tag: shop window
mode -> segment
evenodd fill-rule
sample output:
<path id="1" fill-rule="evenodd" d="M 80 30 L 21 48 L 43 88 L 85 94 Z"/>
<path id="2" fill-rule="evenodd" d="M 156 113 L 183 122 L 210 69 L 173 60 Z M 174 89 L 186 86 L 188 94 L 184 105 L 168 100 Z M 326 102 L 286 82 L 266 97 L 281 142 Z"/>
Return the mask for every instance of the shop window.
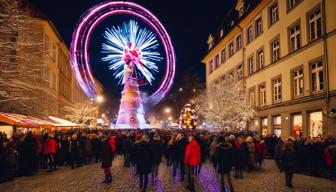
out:
<path id="1" fill-rule="evenodd" d="M 322 111 L 318 111 L 316 112 L 311 112 L 310 115 L 310 136 L 313 137 L 322 136 L 323 134 L 323 123 L 322 116 L 323 118 Z"/>
<path id="2" fill-rule="evenodd" d="M 302 122 L 303 122 L 302 117 L 303 119 L 302 114 L 296 114 L 292 116 L 292 127 L 293 135 L 296 136 L 301 136 L 303 135 Z"/>
<path id="3" fill-rule="evenodd" d="M 273 116 L 273 131 L 276 136 L 279 137 L 281 136 L 281 128 L 282 124 L 281 120 L 281 116 L 280 115 L 278 116 Z"/>
<path id="4" fill-rule="evenodd" d="M 267 117 L 263 117 L 265 118 L 261 118 L 261 123 L 262 131 L 262 135 L 268 135 L 269 134 L 268 129 L 268 121 Z"/>

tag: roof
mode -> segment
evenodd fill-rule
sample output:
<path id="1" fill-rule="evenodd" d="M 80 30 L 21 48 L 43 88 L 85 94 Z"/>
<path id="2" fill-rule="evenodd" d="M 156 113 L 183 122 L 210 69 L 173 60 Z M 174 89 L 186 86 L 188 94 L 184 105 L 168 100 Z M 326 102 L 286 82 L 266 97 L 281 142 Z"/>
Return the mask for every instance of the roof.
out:
<path id="1" fill-rule="evenodd" d="M 52 116 L 48 116 L 48 119 L 53 120 L 51 121 L 55 122 L 54 126 L 57 127 L 77 127 L 81 125 L 78 124 L 73 122 L 60 118 Z"/>
<path id="2" fill-rule="evenodd" d="M 0 112 L 0 122 L 4 122 L 4 123 L 21 127 L 30 128 L 49 128 L 53 127 L 53 123 L 49 121 L 40 119 L 34 117 L 17 114 L 12 113 L 8 113 Z"/>
<path id="3" fill-rule="evenodd" d="M 214 39 L 213 42 L 211 49 L 207 50 L 207 52 L 202 58 L 202 60 L 206 57 L 208 53 L 212 51 L 222 39 L 232 31 L 235 27 L 239 25 L 244 18 L 256 7 L 260 4 L 262 0 L 245 0 L 244 3 L 243 11 L 243 15 L 239 17 L 239 14 L 237 10 L 236 11 L 234 6 L 231 10 L 230 10 L 217 31 L 213 34 L 212 33 Z"/>

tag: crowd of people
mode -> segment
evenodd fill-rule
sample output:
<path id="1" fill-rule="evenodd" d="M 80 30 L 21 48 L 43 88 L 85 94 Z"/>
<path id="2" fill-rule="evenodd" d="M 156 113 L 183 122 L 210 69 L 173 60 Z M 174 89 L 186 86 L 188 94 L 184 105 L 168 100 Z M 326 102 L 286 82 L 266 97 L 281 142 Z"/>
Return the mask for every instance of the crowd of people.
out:
<path id="1" fill-rule="evenodd" d="M 233 192 L 232 175 L 237 179 L 242 179 L 245 171 L 249 172 L 263 169 L 263 162 L 265 158 L 274 158 L 279 170 L 284 172 L 286 186 L 292 187 L 293 174 L 297 172 L 307 172 L 317 176 L 326 171 L 331 178 L 336 178 L 336 141 L 335 137 L 307 139 L 302 137 L 282 139 L 272 135 L 265 137 L 260 137 L 254 133 L 250 132 L 231 133 L 225 132 L 211 132 L 203 130 L 168 130 L 164 129 L 156 130 L 103 130 L 81 129 L 83 130 L 47 131 L 37 134 L 31 132 L 23 133 L 15 133 L 8 139 L 7 135 L 0 132 L 0 181 L 8 181 L 20 176 L 28 176 L 36 174 L 41 169 L 51 173 L 61 166 L 68 166 L 72 169 L 91 163 L 100 163 L 105 176 L 103 183 L 113 183 L 111 169 L 113 160 L 116 155 L 122 155 L 124 159 L 124 167 L 134 167 L 139 177 L 139 188 L 145 192 L 148 185 L 149 176 L 154 182 L 159 174 L 159 166 L 164 156 L 166 166 L 170 166 L 172 170 L 172 177 L 178 177 L 182 183 L 186 178 L 187 188 L 193 192 L 195 188 L 195 178 L 201 172 L 203 163 L 209 160 L 219 175 L 222 192 L 227 188 Z"/>

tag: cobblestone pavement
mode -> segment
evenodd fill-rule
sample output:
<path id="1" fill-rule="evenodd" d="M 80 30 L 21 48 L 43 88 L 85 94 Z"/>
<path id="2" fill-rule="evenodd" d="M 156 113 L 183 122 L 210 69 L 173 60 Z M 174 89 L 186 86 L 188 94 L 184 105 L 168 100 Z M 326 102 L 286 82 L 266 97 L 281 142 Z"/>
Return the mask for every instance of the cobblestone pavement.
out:
<path id="1" fill-rule="evenodd" d="M 124 168 L 122 159 L 119 155 L 113 162 L 112 172 L 113 176 L 113 180 L 112 184 L 102 184 L 103 174 L 99 164 L 94 164 L 82 167 L 72 170 L 68 167 L 60 168 L 55 172 L 49 173 L 42 171 L 36 176 L 18 178 L 11 182 L 3 183 L 0 184 L 0 192 L 90 192 L 128 192 L 139 191 L 138 186 L 138 180 L 132 168 Z M 260 171 L 251 173 L 244 173 L 244 180 L 233 180 L 234 186 L 236 192 L 288 192 L 292 191 L 313 192 L 336 192 L 336 182 L 326 179 L 300 175 L 294 175 L 293 188 L 291 189 L 285 187 L 284 180 L 284 175 L 278 172 L 274 165 L 274 161 L 266 160 L 264 166 L 264 171 Z M 185 187 L 186 183 L 179 182 L 179 177 L 173 178 L 171 168 L 162 163 L 159 170 L 159 178 L 153 182 L 150 178 L 149 183 L 148 191 L 182 192 L 187 191 Z M 196 178 L 196 191 L 216 192 L 220 190 L 217 176 L 210 164 L 208 163 L 203 166 L 201 174 Z"/>

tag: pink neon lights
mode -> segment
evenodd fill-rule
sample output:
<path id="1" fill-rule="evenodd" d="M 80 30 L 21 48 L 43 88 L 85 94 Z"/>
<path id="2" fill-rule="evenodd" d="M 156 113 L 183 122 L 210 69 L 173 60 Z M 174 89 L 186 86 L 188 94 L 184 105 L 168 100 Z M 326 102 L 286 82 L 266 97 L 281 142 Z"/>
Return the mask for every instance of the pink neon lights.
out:
<path id="1" fill-rule="evenodd" d="M 149 11 L 134 3 L 117 1 L 119 2 L 109 2 L 98 5 L 89 10 L 78 25 L 74 33 L 70 51 L 71 64 L 77 80 L 84 91 L 91 99 L 96 95 L 94 79 L 91 73 L 91 69 L 89 63 L 88 45 L 93 29 L 95 29 L 97 25 L 109 16 L 120 14 L 124 14 L 134 16 L 144 21 L 157 35 L 160 39 L 165 50 L 166 62 L 166 71 L 163 79 L 159 87 L 152 95 L 147 98 L 144 98 L 146 103 L 154 104 L 160 101 L 168 92 L 172 85 L 175 74 L 175 55 L 171 40 L 166 30 L 157 18 Z"/>

